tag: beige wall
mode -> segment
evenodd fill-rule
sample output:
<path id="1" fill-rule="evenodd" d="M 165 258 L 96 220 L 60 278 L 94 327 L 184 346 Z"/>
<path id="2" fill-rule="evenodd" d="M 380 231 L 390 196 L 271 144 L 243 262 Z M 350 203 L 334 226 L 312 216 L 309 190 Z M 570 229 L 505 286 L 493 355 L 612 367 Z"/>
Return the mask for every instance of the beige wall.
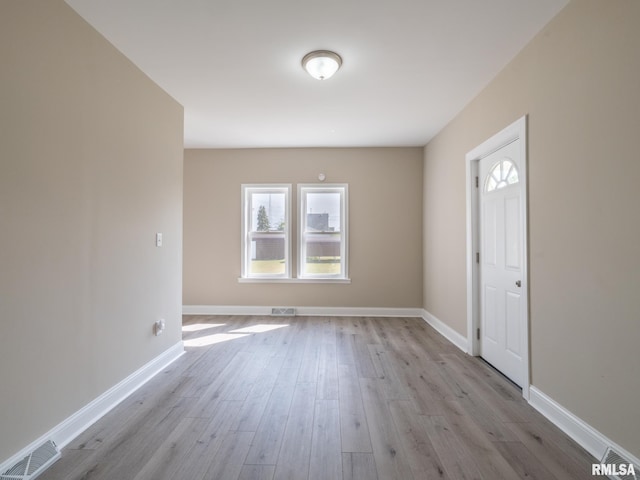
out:
<path id="1" fill-rule="evenodd" d="M 258 149 L 236 150 L 185 150 L 184 215 L 184 277 L 183 292 L 185 305 L 328 306 L 341 307 L 422 307 L 422 251 L 421 240 L 422 218 L 422 148 L 355 148 L 351 149 Z M 292 183 L 292 208 L 295 204 L 297 183 L 317 183 L 319 172 L 326 173 L 326 183 L 349 183 L 349 272 L 352 284 L 240 284 L 241 183 Z M 296 221 L 294 217 L 292 235 L 295 244 Z M 297 209 L 293 209 L 292 216 L 297 217 Z"/>
<path id="2" fill-rule="evenodd" d="M 0 379 L 0 464 L 172 345 L 180 341 L 182 173 L 182 109 L 72 11 L 62 0 L 0 2 Z M 161 316 L 167 320 L 167 331 L 160 337 L 152 336 L 152 323 Z M 154 232 L 164 232 L 165 247 L 154 247 Z"/>
<path id="3" fill-rule="evenodd" d="M 638 253 L 640 189 L 640 162 L 638 158 L 638 137 L 640 130 L 640 3 L 635 0 L 583 0 L 571 2 L 462 113 L 425 148 L 425 274 L 424 287 L 425 308 L 462 334 L 466 334 L 465 251 L 465 153 L 522 115 L 529 114 L 529 184 L 531 369 L 533 385 L 635 455 L 640 457 L 640 416 L 638 409 L 640 358 L 640 257 Z"/>

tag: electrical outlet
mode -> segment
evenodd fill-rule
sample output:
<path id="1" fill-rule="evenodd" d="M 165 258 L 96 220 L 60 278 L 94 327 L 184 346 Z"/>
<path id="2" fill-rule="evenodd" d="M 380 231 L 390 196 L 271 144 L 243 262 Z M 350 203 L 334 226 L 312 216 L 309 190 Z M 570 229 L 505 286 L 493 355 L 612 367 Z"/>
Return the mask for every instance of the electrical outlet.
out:
<path id="1" fill-rule="evenodd" d="M 154 324 L 154 332 L 155 336 L 158 336 L 162 334 L 165 328 L 165 320 L 163 319 L 159 319 L 161 320 L 157 320 Z"/>
<path id="2" fill-rule="evenodd" d="M 163 236 L 162 233 L 156 233 L 156 247 L 162 247 L 163 240 Z"/>

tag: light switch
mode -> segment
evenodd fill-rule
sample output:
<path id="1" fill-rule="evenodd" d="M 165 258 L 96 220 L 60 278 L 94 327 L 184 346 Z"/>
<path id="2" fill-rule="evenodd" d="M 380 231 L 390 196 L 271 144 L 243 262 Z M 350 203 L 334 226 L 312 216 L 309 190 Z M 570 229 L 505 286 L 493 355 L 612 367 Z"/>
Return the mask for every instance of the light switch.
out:
<path id="1" fill-rule="evenodd" d="M 162 233 L 156 233 L 156 246 L 158 247 L 162 247 L 162 241 L 163 241 L 162 237 Z"/>

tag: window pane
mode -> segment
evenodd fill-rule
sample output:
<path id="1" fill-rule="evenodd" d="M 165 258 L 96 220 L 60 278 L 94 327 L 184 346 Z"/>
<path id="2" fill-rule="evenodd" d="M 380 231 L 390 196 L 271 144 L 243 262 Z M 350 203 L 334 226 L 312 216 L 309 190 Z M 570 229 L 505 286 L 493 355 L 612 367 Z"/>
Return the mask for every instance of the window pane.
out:
<path id="1" fill-rule="evenodd" d="M 517 167 L 511 160 L 503 159 L 495 164 L 490 171 L 485 182 L 485 191 L 490 192 L 499 189 L 518 183 L 519 180 Z"/>
<path id="2" fill-rule="evenodd" d="M 341 208 L 340 203 L 341 194 L 337 193 L 307 193 L 306 216 L 306 231 L 317 232 L 340 231 L 341 220 L 340 215 Z"/>
<path id="3" fill-rule="evenodd" d="M 284 231 L 285 221 L 285 193 L 252 193 L 250 202 L 251 206 L 251 231 Z"/>
<path id="4" fill-rule="evenodd" d="M 305 235 L 306 245 L 306 253 L 304 273 L 314 275 L 322 274 L 333 275 L 337 275 L 341 274 L 341 235 L 339 232 L 333 233 L 309 233 Z"/>
<path id="5" fill-rule="evenodd" d="M 268 232 L 264 233 L 256 233 L 251 235 L 251 253 L 249 265 L 249 274 L 269 274 L 280 275 L 285 274 L 286 270 L 285 266 L 285 238 L 282 233 L 274 232 Z"/>

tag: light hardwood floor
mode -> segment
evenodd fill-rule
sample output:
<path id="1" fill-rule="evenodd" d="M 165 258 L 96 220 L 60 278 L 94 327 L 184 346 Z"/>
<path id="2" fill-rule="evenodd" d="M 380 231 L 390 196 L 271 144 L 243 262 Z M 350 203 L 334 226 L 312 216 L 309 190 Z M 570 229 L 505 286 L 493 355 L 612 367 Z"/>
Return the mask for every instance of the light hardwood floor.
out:
<path id="1" fill-rule="evenodd" d="M 63 457 L 39 479 L 90 480 L 311 479 L 334 480 L 509 479 L 591 479 L 593 458 L 528 405 L 517 388 L 481 360 L 463 354 L 419 318 L 397 318 L 185 316 L 184 337 L 187 353 L 64 448 Z"/>

